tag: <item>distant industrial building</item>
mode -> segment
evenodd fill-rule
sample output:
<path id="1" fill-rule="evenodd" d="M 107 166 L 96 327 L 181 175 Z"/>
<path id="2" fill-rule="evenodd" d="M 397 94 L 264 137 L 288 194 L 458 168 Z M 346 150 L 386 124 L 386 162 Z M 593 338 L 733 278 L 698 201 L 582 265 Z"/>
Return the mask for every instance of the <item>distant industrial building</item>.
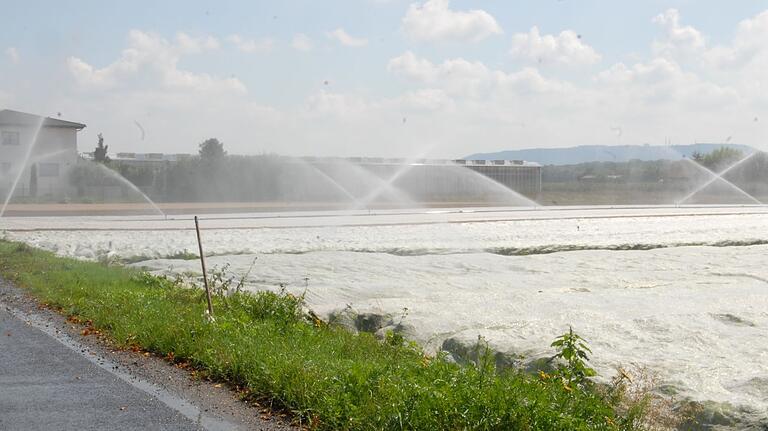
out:
<path id="1" fill-rule="evenodd" d="M 67 170 L 78 161 L 77 144 L 77 132 L 86 127 L 84 124 L 46 117 L 10 110 L 0 110 L 0 197 L 5 197 L 18 178 L 15 193 L 15 197 L 23 197 L 49 195 L 64 195 L 69 187 L 66 177 Z"/>
<path id="2" fill-rule="evenodd" d="M 332 200 L 339 198 L 339 191 L 354 197 L 394 201 L 405 197 L 418 202 L 490 202 L 509 203 L 510 195 L 507 188 L 530 198 L 536 198 L 541 191 L 541 177 L 542 167 L 537 163 L 518 160 L 462 160 L 385 158 L 363 157 L 303 157 L 265 156 L 270 158 L 270 163 L 279 166 L 280 178 L 275 178 L 275 186 L 288 196 L 297 199 L 309 199 Z M 155 183 L 164 168 L 194 157 L 188 154 L 138 153 L 117 153 L 112 159 L 113 164 L 152 170 L 155 178 L 150 182 Z M 379 196 L 369 196 L 373 189 L 379 192 Z M 335 184 L 328 188 L 330 182 Z"/>
<path id="3" fill-rule="evenodd" d="M 531 196 L 538 195 L 541 191 L 542 183 L 541 179 L 542 175 L 542 166 L 538 163 L 519 160 L 456 160 L 455 163 L 463 165 L 470 169 L 480 173 L 507 187 L 525 195 Z"/>
<path id="4" fill-rule="evenodd" d="M 374 173 L 383 183 L 383 188 L 388 184 L 406 193 L 415 200 L 425 202 L 443 202 L 447 201 L 466 202 L 483 201 L 508 202 L 507 188 L 530 198 L 535 198 L 541 191 L 541 164 L 518 160 L 468 160 L 373 158 L 352 157 L 348 158 L 325 158 L 303 157 L 302 161 L 315 166 L 332 178 L 343 176 L 341 171 L 357 168 Z M 370 188 L 370 185 L 359 184 L 359 188 Z M 355 190 L 349 190 L 355 195 Z M 346 180 L 345 185 L 351 183 Z"/>
<path id="5" fill-rule="evenodd" d="M 117 163 L 130 166 L 155 168 L 156 167 L 161 167 L 167 164 L 176 163 L 180 161 L 189 159 L 193 156 L 189 154 L 175 154 L 153 153 L 137 153 L 121 152 L 116 154 L 112 160 Z"/>

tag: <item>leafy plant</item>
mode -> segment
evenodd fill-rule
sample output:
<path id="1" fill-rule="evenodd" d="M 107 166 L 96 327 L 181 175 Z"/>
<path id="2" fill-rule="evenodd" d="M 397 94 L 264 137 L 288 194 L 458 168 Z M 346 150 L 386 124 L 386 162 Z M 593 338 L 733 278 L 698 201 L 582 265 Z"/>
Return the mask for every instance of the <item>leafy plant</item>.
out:
<path id="1" fill-rule="evenodd" d="M 562 379 L 566 388 L 571 388 L 575 385 L 579 387 L 583 387 L 589 383 L 588 377 L 592 377 L 596 375 L 596 371 L 587 365 L 589 359 L 587 355 L 592 353 L 585 340 L 573 331 L 572 327 L 569 327 L 569 331 L 561 335 L 550 345 L 558 351 L 552 359 L 561 359 L 563 362 L 557 370 L 556 375 Z"/>
<path id="2" fill-rule="evenodd" d="M 221 298 L 227 305 L 227 297 L 236 276 L 228 274 L 228 272 L 231 264 L 227 263 L 220 267 L 214 265 L 208 272 L 208 278 L 209 276 L 208 284 L 212 294 Z"/>
<path id="3" fill-rule="evenodd" d="M 225 306 L 229 306 L 228 297 L 234 294 L 240 294 L 245 285 L 245 282 L 250 274 L 258 258 L 254 258 L 248 270 L 239 278 L 234 275 L 229 273 L 230 263 L 227 263 L 220 267 L 216 266 L 209 270 L 209 287 L 213 295 L 221 299 Z"/>
<path id="4" fill-rule="evenodd" d="M 401 333 L 390 330 L 385 332 L 385 343 L 393 347 L 402 346 L 406 341 L 404 337 Z"/>
<path id="5" fill-rule="evenodd" d="M 303 312 L 304 300 L 304 295 L 296 296 L 286 291 L 285 288 L 281 288 L 279 292 L 265 291 L 261 291 L 254 295 L 249 295 L 248 292 L 232 294 L 233 307 L 245 310 L 250 319 L 259 320 L 269 320 L 280 325 L 279 326 L 312 320 Z"/>

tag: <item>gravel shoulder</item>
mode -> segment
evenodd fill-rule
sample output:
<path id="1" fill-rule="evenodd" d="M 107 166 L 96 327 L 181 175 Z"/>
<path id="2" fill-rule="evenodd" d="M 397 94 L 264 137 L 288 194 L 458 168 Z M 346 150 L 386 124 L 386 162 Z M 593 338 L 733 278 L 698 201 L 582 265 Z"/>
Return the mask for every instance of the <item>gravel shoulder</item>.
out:
<path id="1" fill-rule="evenodd" d="M 98 334 L 90 333 L 85 326 L 68 321 L 63 315 L 42 306 L 25 292 L 0 278 L 0 360 L 3 364 L 0 371 L 0 428 L 10 430 L 76 429 L 81 430 L 100 429 L 225 430 L 297 430 L 284 415 L 271 413 L 269 406 L 256 405 L 241 401 L 233 388 L 196 377 L 194 372 L 175 366 L 168 361 L 150 354 L 117 349 Z"/>

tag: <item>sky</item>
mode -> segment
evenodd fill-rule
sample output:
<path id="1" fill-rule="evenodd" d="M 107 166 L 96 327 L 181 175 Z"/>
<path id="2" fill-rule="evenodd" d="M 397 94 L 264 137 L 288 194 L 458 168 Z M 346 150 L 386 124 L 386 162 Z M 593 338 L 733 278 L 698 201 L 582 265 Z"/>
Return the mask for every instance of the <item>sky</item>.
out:
<path id="1" fill-rule="evenodd" d="M 158 1 L 109 2 L 90 0 L 63 2 L 29 0 L 3 4 L 4 30 L 0 34 L 0 107 L 86 123 L 79 137 L 80 151 L 91 151 L 101 132 L 111 152 L 194 153 L 202 140 L 217 137 L 231 154 L 259 154 L 457 158 L 474 153 L 526 148 L 605 144 L 687 144 L 697 142 L 733 142 L 768 151 L 768 2 L 751 0 L 726 3 L 712 0 L 644 1 L 553 0 L 529 1 L 406 0 Z"/>

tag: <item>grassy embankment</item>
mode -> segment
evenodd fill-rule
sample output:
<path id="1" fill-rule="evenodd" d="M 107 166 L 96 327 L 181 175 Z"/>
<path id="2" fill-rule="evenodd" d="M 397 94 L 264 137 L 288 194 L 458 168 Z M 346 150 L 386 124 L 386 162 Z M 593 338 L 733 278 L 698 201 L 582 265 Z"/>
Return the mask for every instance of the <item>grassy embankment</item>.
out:
<path id="1" fill-rule="evenodd" d="M 146 350 L 200 370 L 213 379 L 226 381 L 242 389 L 244 395 L 289 411 L 311 429 L 519 429 L 528 430 L 637 429 L 642 408 L 615 408 L 619 397 L 588 382 L 576 384 L 556 375 L 532 375 L 512 370 L 497 371 L 490 354 L 476 365 L 458 366 L 442 359 L 424 356 L 418 348 L 392 336 L 384 343 L 365 333 L 359 335 L 309 319 L 302 310 L 301 299 L 287 294 L 261 293 L 256 295 L 236 294 L 227 298 L 215 297 L 216 322 L 209 323 L 204 316 L 205 304 L 200 290 L 181 287 L 178 283 L 123 267 L 112 267 L 64 258 L 17 243 L 0 241 L 0 275 L 26 289 L 41 301 L 102 331 L 118 346 Z"/>

